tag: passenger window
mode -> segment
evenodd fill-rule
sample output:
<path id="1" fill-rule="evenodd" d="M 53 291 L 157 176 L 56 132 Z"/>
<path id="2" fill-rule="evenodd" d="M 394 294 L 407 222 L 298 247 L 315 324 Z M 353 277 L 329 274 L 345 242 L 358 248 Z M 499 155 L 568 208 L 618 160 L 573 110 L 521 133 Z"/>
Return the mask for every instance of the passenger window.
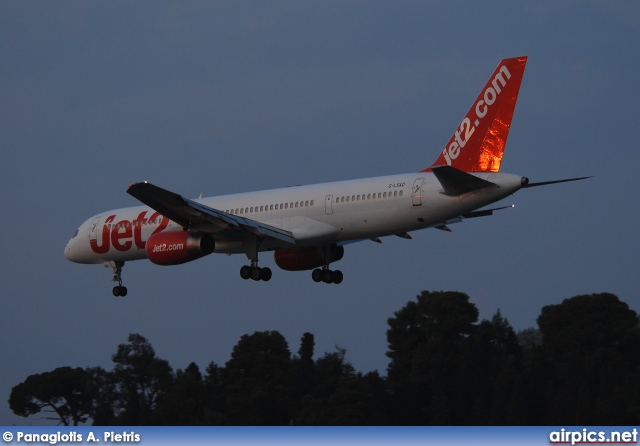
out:
<path id="1" fill-rule="evenodd" d="M 314 204 L 314 200 L 311 200 L 310 203 L 311 206 L 315 205 Z"/>
<path id="2" fill-rule="evenodd" d="M 403 190 L 400 190 L 399 195 L 399 196 L 403 196 Z"/>

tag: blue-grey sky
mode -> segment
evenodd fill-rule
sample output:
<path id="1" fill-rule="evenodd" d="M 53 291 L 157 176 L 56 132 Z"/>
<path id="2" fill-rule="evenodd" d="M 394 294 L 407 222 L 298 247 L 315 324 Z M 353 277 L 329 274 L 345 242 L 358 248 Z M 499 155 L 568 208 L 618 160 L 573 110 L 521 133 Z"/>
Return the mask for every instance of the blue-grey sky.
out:
<path id="1" fill-rule="evenodd" d="M 304 332 L 315 334 L 317 356 L 341 346 L 357 370 L 386 372 L 386 320 L 422 290 L 466 291 L 485 319 L 499 310 L 517 330 L 535 326 L 542 307 L 579 294 L 609 291 L 640 311 L 638 288 L 638 170 L 640 155 L 636 142 L 640 115 L 640 4 L 636 1 L 435 2 L 373 1 L 119 2 L 0 2 L 0 194 L 3 212 L 0 259 L 0 424 L 39 423 L 12 415 L 6 402 L 12 387 L 31 375 L 63 366 L 111 366 L 110 356 L 132 331 L 146 336 L 160 356 L 179 369 L 194 361 L 203 369 L 211 360 L 223 365 L 242 334 L 278 329 L 294 353 Z M 414 240 L 393 238 L 349 245 L 339 267 L 346 276 L 341 286 L 313 283 L 308 272 L 288 273 L 276 268 L 271 255 L 261 255 L 261 264 L 275 269 L 271 282 L 241 281 L 238 272 L 246 257 L 214 255 L 177 267 L 160 267 L 143 260 L 126 264 L 123 277 L 130 293 L 125 299 L 111 296 L 111 270 L 101 266 L 72 264 L 63 258 L 63 248 L 75 229 L 92 214 L 139 204 L 125 192 L 128 184 L 145 179 L 187 196 L 212 195 L 416 171 L 431 165 L 500 59 L 524 55 L 529 57 L 501 171 L 529 176 L 532 182 L 595 174 L 589 181 L 523 190 L 503 202 L 517 207 L 451 227 L 454 233 L 430 230 L 413 233 Z"/>

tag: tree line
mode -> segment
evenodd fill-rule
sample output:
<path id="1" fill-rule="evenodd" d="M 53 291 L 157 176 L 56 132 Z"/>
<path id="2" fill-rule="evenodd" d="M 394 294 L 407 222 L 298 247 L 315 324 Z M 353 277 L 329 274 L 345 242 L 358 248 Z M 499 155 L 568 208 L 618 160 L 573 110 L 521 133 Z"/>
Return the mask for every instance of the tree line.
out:
<path id="1" fill-rule="evenodd" d="M 389 365 L 385 377 L 376 372 L 363 373 L 356 371 L 340 348 L 316 358 L 314 335 L 304 332 L 297 353 L 293 355 L 285 338 L 275 330 L 242 335 L 224 366 L 211 362 L 203 372 L 194 362 L 175 372 L 167 361 L 157 357 L 151 343 L 140 334 L 131 334 L 112 356 L 113 369 L 60 367 L 49 372 L 32 375 L 12 389 L 8 403 L 15 414 L 25 417 L 36 415 L 67 425 L 90 422 L 96 425 L 600 425 L 640 424 L 640 328 L 638 314 L 612 293 L 575 296 L 555 305 L 544 306 L 537 320 L 538 327 L 516 333 L 499 311 L 489 320 L 478 321 L 479 311 L 464 292 L 423 292 L 389 318 L 387 332 Z"/>

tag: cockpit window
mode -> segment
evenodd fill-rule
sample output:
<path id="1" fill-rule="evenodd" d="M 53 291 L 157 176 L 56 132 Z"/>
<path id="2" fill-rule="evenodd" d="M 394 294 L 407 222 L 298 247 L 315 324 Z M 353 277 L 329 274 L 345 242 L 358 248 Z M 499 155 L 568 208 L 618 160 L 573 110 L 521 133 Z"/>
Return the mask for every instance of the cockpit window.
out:
<path id="1" fill-rule="evenodd" d="M 78 234 L 79 233 L 79 229 L 76 229 L 75 233 L 73 234 L 72 238 L 75 238 Z"/>

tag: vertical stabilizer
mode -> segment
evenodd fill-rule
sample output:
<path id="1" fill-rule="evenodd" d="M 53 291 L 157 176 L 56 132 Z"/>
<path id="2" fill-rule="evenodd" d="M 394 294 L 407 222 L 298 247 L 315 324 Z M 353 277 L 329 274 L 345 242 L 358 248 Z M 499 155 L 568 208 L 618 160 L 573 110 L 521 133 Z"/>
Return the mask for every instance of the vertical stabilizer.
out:
<path id="1" fill-rule="evenodd" d="M 431 167 L 447 165 L 466 172 L 495 172 L 499 171 L 526 63 L 527 56 L 502 60 L 480 93 L 477 98 L 435 162 Z M 422 170 L 428 172 L 431 168 Z"/>

